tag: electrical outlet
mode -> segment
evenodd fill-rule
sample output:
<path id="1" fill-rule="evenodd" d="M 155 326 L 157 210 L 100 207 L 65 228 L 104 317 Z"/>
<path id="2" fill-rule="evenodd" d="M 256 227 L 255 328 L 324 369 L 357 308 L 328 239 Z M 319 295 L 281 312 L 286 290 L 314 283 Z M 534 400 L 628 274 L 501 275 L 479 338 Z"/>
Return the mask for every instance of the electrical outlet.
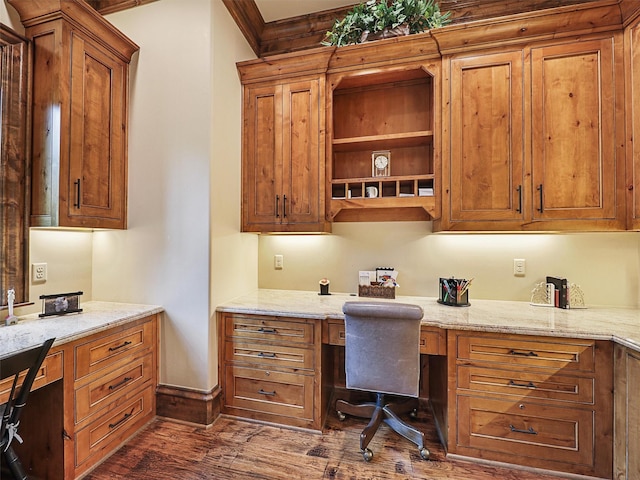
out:
<path id="1" fill-rule="evenodd" d="M 513 272 L 514 276 L 525 276 L 526 271 L 525 264 L 525 259 L 514 259 L 513 262 Z"/>
<path id="2" fill-rule="evenodd" d="M 279 254 L 276 254 L 274 257 L 274 268 L 279 270 L 283 269 L 283 255 Z"/>
<path id="3" fill-rule="evenodd" d="M 33 263 L 32 266 L 32 283 L 41 283 L 46 282 L 47 278 L 47 263 Z"/>

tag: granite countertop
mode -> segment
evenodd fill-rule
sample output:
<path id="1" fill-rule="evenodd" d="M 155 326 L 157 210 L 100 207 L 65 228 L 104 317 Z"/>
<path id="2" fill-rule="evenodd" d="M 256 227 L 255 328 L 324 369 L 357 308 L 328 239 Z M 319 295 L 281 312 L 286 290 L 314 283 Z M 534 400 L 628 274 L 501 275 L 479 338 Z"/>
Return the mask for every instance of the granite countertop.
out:
<path id="1" fill-rule="evenodd" d="M 438 304 L 436 297 L 397 296 L 395 300 L 388 300 L 360 297 L 349 294 L 337 293 L 321 297 L 317 292 L 260 289 L 219 305 L 216 311 L 225 312 L 323 319 L 327 318 L 343 319 L 342 306 L 345 301 L 376 301 L 410 303 L 420 305 L 424 311 L 423 324 L 453 329 L 538 335 L 611 340 L 640 352 L 640 309 L 608 307 L 595 307 L 568 310 L 550 307 L 533 306 L 526 302 L 482 300 L 472 300 L 470 307 L 454 307 Z"/>
<path id="2" fill-rule="evenodd" d="M 5 326 L 4 321 L 0 327 L 0 358 L 42 344 L 47 338 L 56 337 L 55 345 L 65 343 L 123 324 L 154 314 L 162 312 L 164 308 L 157 306 L 93 301 L 80 304 L 83 312 L 79 313 L 41 318 L 36 314 L 27 315 L 19 317 L 19 321 L 16 325 Z"/>

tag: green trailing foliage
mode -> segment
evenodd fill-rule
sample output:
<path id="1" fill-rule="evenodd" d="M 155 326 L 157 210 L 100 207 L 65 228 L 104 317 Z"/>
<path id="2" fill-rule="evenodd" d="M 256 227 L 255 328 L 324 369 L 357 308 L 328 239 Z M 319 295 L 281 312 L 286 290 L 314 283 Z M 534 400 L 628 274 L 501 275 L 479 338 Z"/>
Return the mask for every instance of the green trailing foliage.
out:
<path id="1" fill-rule="evenodd" d="M 349 11 L 344 18 L 336 20 L 331 30 L 327 32 L 322 44 L 340 46 L 364 42 L 368 38 L 377 34 L 381 38 L 385 38 L 390 31 L 399 30 L 404 34 L 413 34 L 440 27 L 450 23 L 451 12 L 442 13 L 436 0 L 370 0 L 365 3 L 359 4 Z"/>

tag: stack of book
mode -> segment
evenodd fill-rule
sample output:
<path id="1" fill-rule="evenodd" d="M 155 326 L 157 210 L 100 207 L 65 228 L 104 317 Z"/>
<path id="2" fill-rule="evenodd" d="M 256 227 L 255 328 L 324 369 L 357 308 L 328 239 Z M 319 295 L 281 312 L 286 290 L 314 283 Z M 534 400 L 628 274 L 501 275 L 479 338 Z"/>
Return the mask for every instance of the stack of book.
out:
<path id="1" fill-rule="evenodd" d="M 549 294 L 550 300 L 552 299 L 555 307 L 567 309 L 570 308 L 569 295 L 568 287 L 566 278 L 547 276 L 546 281 L 547 285 L 550 290 Z"/>

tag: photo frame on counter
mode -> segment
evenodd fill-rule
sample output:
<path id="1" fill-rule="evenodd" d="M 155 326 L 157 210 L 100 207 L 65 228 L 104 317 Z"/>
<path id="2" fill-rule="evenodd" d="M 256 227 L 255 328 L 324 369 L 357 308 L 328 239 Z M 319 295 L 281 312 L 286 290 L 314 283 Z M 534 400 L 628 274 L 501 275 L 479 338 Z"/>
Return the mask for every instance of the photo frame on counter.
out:
<path id="1" fill-rule="evenodd" d="M 45 295 L 41 295 L 39 298 L 43 301 L 42 306 L 42 312 L 38 317 L 56 316 L 74 313 L 78 313 L 82 312 L 82 308 L 80 308 L 80 296 L 84 293 L 81 291 L 76 292 Z"/>

